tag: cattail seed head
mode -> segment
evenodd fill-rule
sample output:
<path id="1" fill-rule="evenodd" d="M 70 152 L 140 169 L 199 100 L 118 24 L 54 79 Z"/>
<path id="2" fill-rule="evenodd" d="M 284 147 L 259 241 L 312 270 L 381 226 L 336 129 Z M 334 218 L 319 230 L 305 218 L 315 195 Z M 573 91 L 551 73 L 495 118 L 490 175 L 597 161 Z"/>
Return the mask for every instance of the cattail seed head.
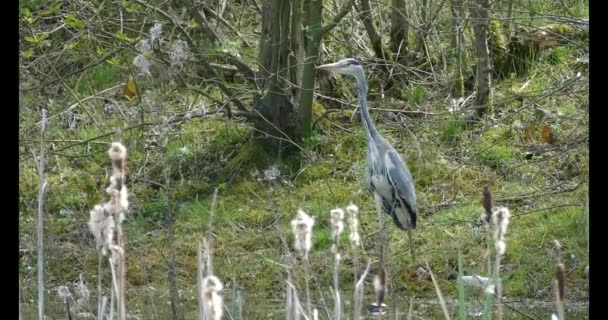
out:
<path id="1" fill-rule="evenodd" d="M 510 211 L 505 207 L 499 207 L 494 213 L 492 217 L 495 225 L 495 242 L 497 251 L 500 255 L 504 255 L 506 248 L 505 236 L 507 231 L 510 218 Z"/>
<path id="2" fill-rule="evenodd" d="M 331 215 L 331 216 L 332 238 L 334 239 L 334 243 L 337 243 L 338 239 L 344 228 L 343 217 L 344 219 L 344 212 L 341 208 L 337 208 L 330 211 Z"/>
<path id="3" fill-rule="evenodd" d="M 360 236 L 358 232 L 358 225 L 359 223 L 357 215 L 358 215 L 358 207 L 352 203 L 350 203 L 347 207 L 346 209 L 349 214 L 349 228 L 350 232 L 349 237 L 350 242 L 355 246 L 359 246 L 360 244 Z"/>
<path id="4" fill-rule="evenodd" d="M 115 224 L 113 216 L 105 209 L 104 205 L 96 205 L 93 210 L 90 211 L 89 229 L 94 236 L 96 240 L 96 244 L 97 250 L 101 251 L 103 255 L 105 255 L 109 246 L 113 244 L 114 240 L 114 234 Z"/>
<path id="5" fill-rule="evenodd" d="M 213 320 L 220 320 L 223 315 L 223 295 L 222 297 L 223 286 L 219 278 L 215 276 L 211 275 L 202 280 L 202 288 L 203 306 L 206 319 Z"/>
<path id="6" fill-rule="evenodd" d="M 62 285 L 57 288 L 57 290 L 59 298 L 63 300 L 64 303 L 66 303 L 68 298 L 72 297 L 71 296 L 71 293 L 69 289 L 66 285 Z"/>
<path id="7" fill-rule="evenodd" d="M 111 148 L 107 151 L 109 155 L 112 160 L 122 160 L 124 161 L 126 159 L 127 153 L 126 149 L 121 143 L 115 142 L 111 144 Z"/>
<path id="8" fill-rule="evenodd" d="M 495 294 L 496 290 L 496 288 L 494 284 L 489 284 L 486 288 L 484 292 L 486 293 L 484 294 L 491 295 Z"/>
<path id="9" fill-rule="evenodd" d="M 295 219 L 291 221 L 292 229 L 295 239 L 294 243 L 294 247 L 299 253 L 305 257 L 307 257 L 310 250 L 312 246 L 312 229 L 315 222 L 313 218 L 307 214 L 300 208 L 297 215 Z"/>

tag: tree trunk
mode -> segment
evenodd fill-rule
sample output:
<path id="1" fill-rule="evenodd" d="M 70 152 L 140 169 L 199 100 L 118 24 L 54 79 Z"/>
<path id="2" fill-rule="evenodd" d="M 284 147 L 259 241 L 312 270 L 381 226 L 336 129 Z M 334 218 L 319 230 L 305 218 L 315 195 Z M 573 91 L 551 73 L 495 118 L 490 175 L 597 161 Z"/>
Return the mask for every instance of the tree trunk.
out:
<path id="1" fill-rule="evenodd" d="M 391 25 L 390 38 L 391 42 L 390 47 L 391 51 L 396 53 L 399 52 L 406 52 L 408 48 L 408 41 L 409 25 L 407 9 L 405 0 L 392 0 L 391 17 Z"/>
<path id="2" fill-rule="evenodd" d="M 374 25 L 373 22 L 369 0 L 360 0 L 359 14 L 360 18 L 363 23 L 366 30 L 371 43 L 373 49 L 377 58 L 383 60 L 389 61 L 393 61 L 392 53 L 389 48 L 385 47 L 383 43 L 381 35 L 379 34 Z"/>
<path id="3" fill-rule="evenodd" d="M 256 123 L 256 127 L 262 131 L 276 137 L 282 136 L 286 133 L 291 136 L 287 130 L 288 122 L 293 111 L 293 107 L 286 95 L 289 88 L 289 60 L 288 56 L 290 45 L 290 8 L 292 8 L 292 0 L 265 0 L 263 4 L 262 31 L 260 39 L 260 50 L 259 61 L 261 66 L 260 71 L 263 78 L 265 92 L 262 97 L 256 97 L 256 107 L 264 118 Z"/>
<path id="4" fill-rule="evenodd" d="M 463 0 L 451 0 L 451 5 L 450 5 L 452 16 L 452 46 L 456 54 L 456 64 L 452 94 L 456 98 L 464 96 L 464 78 L 462 72 L 463 57 L 464 51 L 463 49 L 464 45 L 463 25 L 464 17 Z"/>
<path id="5" fill-rule="evenodd" d="M 305 0 L 294 0 L 293 3 L 291 19 L 291 29 L 290 54 L 290 66 L 291 73 L 290 77 L 294 80 L 295 85 L 292 89 L 292 94 L 296 95 L 299 93 L 297 89 L 302 87 L 304 64 L 306 55 L 305 51 L 306 49 L 305 45 L 304 32 L 302 29 L 305 23 L 304 18 L 304 8 Z"/>
<path id="6" fill-rule="evenodd" d="M 299 116 L 298 127 L 299 135 L 303 137 L 310 134 L 312 119 L 312 108 L 314 85 L 314 67 L 318 59 L 320 42 L 323 33 L 322 28 L 322 0 L 311 0 L 306 8 L 307 26 L 308 31 L 307 35 L 305 59 L 303 66 L 302 88 L 300 94 L 298 116 Z"/>
<path id="7" fill-rule="evenodd" d="M 477 91 L 475 104 L 477 109 L 476 116 L 480 118 L 483 114 L 492 113 L 491 66 L 488 44 L 489 17 L 490 5 L 489 0 L 476 0 L 469 5 L 471 18 L 475 35 L 475 50 L 477 61 L 476 73 Z"/>

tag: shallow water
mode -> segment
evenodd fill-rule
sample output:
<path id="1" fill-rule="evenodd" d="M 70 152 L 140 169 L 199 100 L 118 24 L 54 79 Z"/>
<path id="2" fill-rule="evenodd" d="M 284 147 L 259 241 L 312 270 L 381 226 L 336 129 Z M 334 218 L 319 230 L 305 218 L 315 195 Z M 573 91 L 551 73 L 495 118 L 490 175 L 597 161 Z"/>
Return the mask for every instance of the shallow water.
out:
<path id="1" fill-rule="evenodd" d="M 530 319 L 550 319 L 555 310 L 554 306 L 551 302 L 531 300 L 523 300 L 515 301 L 511 300 L 506 302 L 503 319 L 507 320 Z M 244 302 L 242 319 L 285 319 L 284 311 L 280 306 L 269 303 L 250 303 Z M 414 301 L 412 319 L 444 319 L 443 312 L 436 300 L 421 301 Z M 131 309 L 127 307 L 129 313 L 127 319 L 172 319 L 171 307 L 166 304 L 159 304 L 152 310 L 148 308 Z M 566 311 L 566 318 L 578 320 L 589 319 L 588 312 L 588 303 L 584 302 L 569 303 L 565 303 Z M 68 319 L 65 305 L 55 303 L 47 306 L 46 313 L 49 319 Z M 467 302 L 467 315 L 469 319 L 480 319 L 483 306 L 482 302 Z M 37 319 L 36 305 L 21 305 L 22 319 Z M 184 319 L 197 319 L 197 305 L 190 303 L 182 306 L 184 311 Z M 224 319 L 241 319 L 231 303 L 227 302 Z M 405 303 L 397 306 L 397 319 L 406 319 L 409 306 Z M 332 309 L 333 305 L 329 302 L 325 308 L 322 303 L 318 305 L 320 319 L 329 319 L 326 309 Z M 90 312 L 82 312 L 80 316 L 72 315 L 74 319 L 94 319 Z M 349 319 L 350 304 L 345 300 L 343 307 L 344 312 L 343 319 Z M 448 303 L 448 308 L 452 318 L 457 319 L 455 315 L 457 306 L 453 303 Z M 390 306 L 382 319 L 395 319 Z M 378 319 L 378 317 L 370 314 L 364 309 L 364 319 Z"/>

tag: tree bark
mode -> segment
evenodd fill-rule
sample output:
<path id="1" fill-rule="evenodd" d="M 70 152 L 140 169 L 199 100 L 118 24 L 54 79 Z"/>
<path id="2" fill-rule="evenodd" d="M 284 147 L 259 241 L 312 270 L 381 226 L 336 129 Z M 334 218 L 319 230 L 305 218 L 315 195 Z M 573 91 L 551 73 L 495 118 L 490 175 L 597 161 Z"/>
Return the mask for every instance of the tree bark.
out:
<path id="1" fill-rule="evenodd" d="M 376 29 L 373 22 L 369 0 L 360 0 L 359 15 L 362 22 L 366 30 L 371 43 L 372 47 L 377 58 L 388 61 L 393 61 L 392 53 L 389 48 L 385 47 L 382 40 L 381 36 Z"/>
<path id="2" fill-rule="evenodd" d="M 307 18 L 307 30 L 309 30 L 305 43 L 306 47 L 306 57 L 303 66 L 302 88 L 300 94 L 298 116 L 298 133 L 301 137 L 306 136 L 310 133 L 312 122 L 312 109 L 314 85 L 314 67 L 318 59 L 319 54 L 319 50 L 323 35 L 333 29 L 350 10 L 355 0 L 348 1 L 338 14 L 335 15 L 331 22 L 323 26 L 322 23 L 322 14 L 323 4 L 322 0 L 310 0 L 308 6 L 305 11 L 305 15 Z"/>
<path id="3" fill-rule="evenodd" d="M 266 91 L 264 95 L 256 98 L 256 107 L 265 119 L 269 121 L 274 125 L 269 125 L 266 120 L 261 120 L 256 123 L 257 128 L 274 136 L 281 136 L 280 131 L 285 132 L 291 115 L 293 111 L 293 107 L 287 96 L 289 80 L 289 60 L 288 56 L 290 45 L 290 10 L 293 4 L 293 0 L 265 0 L 263 4 L 262 31 L 260 39 L 260 51 L 259 60 L 261 68 L 260 73 L 264 80 L 263 86 Z"/>
<path id="4" fill-rule="evenodd" d="M 477 63 L 476 72 L 476 85 L 477 89 L 476 100 L 476 116 L 480 117 L 492 111 L 492 101 L 491 78 L 492 80 L 491 65 L 488 44 L 489 17 L 490 7 L 489 0 L 476 0 L 469 5 L 471 18 L 475 35 L 475 50 Z"/>
<path id="5" fill-rule="evenodd" d="M 452 46 L 455 51 L 456 61 L 456 68 L 454 78 L 454 84 L 452 94 L 455 98 L 457 98 L 464 96 L 464 78 L 462 72 L 463 57 L 464 53 L 463 47 L 464 43 L 463 25 L 464 17 L 463 0 L 451 0 L 450 7 L 452 15 Z"/>
<path id="6" fill-rule="evenodd" d="M 399 52 L 403 52 L 407 51 L 409 38 L 408 35 L 409 31 L 409 27 L 408 14 L 405 0 L 392 0 L 391 17 L 391 25 L 390 38 L 391 42 L 390 47 L 391 51 L 395 53 Z"/>

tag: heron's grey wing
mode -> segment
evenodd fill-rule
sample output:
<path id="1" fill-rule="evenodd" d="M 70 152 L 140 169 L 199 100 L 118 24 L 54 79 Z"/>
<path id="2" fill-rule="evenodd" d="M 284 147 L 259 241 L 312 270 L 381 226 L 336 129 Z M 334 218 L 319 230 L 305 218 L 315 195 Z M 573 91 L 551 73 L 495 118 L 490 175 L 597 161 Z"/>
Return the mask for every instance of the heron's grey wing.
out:
<path id="1" fill-rule="evenodd" d="M 406 165 L 399 155 L 395 150 L 388 150 L 385 154 L 384 158 L 385 162 L 387 176 L 395 191 L 395 197 L 401 200 L 405 206 L 409 214 L 412 228 L 415 228 L 416 224 L 416 218 L 417 210 L 415 186 L 410 172 Z"/>

